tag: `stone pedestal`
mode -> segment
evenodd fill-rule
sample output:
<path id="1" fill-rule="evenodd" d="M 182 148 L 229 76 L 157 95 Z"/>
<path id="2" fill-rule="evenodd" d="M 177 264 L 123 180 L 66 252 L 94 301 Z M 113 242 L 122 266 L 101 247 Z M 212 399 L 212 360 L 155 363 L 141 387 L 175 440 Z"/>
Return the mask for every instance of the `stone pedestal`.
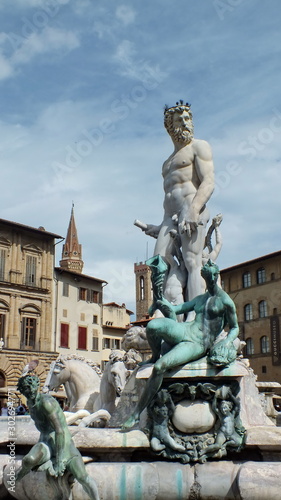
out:
<path id="1" fill-rule="evenodd" d="M 281 463 L 263 462 L 258 463 L 249 461 L 243 463 L 228 461 L 221 461 L 192 465 L 185 465 L 177 463 L 159 462 L 113 463 L 86 463 L 87 472 L 96 480 L 101 500 L 196 500 L 276 500 L 280 498 L 280 485 Z M 75 481 L 68 497 L 59 495 L 59 489 L 50 491 L 50 487 L 46 481 L 42 482 L 41 473 L 30 473 L 25 481 L 14 490 L 11 497 L 1 496 L 1 499 L 15 498 L 19 500 L 77 500 L 87 500 L 88 498 L 80 484 Z"/>
<path id="2" fill-rule="evenodd" d="M 204 462 L 210 458 L 220 458 L 233 451 L 240 452 L 245 444 L 246 432 L 254 426 L 271 426 L 275 425 L 266 416 L 261 405 L 253 371 L 248 367 L 248 360 L 238 359 L 227 367 L 219 368 L 208 363 L 206 357 L 166 373 L 162 386 L 147 411 L 142 414 L 139 428 L 146 430 L 150 440 L 152 450 L 161 457 L 179 461 L 183 463 L 196 462 Z M 109 424 L 115 427 L 121 426 L 132 412 L 152 372 L 153 365 L 146 365 L 133 373 L 123 393 L 118 407 Z"/>
<path id="3" fill-rule="evenodd" d="M 200 382 L 214 382 L 222 384 L 236 381 L 239 385 L 239 396 L 241 407 L 241 420 L 244 427 L 248 429 L 252 426 L 274 426 L 273 422 L 265 415 L 261 405 L 258 390 L 255 384 L 256 378 L 252 370 L 249 366 L 248 360 L 243 358 L 237 360 L 228 367 L 224 368 L 218 368 L 207 363 L 206 357 L 185 365 L 175 370 L 166 373 L 164 380 L 163 386 L 178 382 L 186 382 L 192 384 Z M 141 393 L 147 380 L 151 374 L 154 365 L 147 365 L 134 371 L 127 384 L 122 394 L 120 402 L 109 423 L 109 427 L 121 427 L 124 422 L 132 412 L 139 399 Z M 144 414 L 141 420 L 140 429 L 144 424 Z"/>
<path id="4" fill-rule="evenodd" d="M 121 433 L 119 428 L 132 411 L 151 373 L 152 366 L 147 366 L 135 371 L 128 383 L 115 413 L 110 422 L 115 428 L 96 429 L 69 427 L 75 444 L 84 457 L 87 473 L 95 479 L 102 500 L 172 500 L 187 499 L 214 500 L 275 500 L 280 497 L 281 455 L 281 428 L 275 426 L 262 410 L 257 389 L 255 385 L 255 377 L 246 360 L 238 360 L 228 368 L 220 369 L 208 365 L 205 359 L 187 365 L 166 375 L 163 386 L 167 392 L 172 385 L 179 384 L 186 392 L 181 402 L 175 398 L 175 407 L 184 412 L 187 408 L 195 413 L 187 418 L 176 413 L 175 425 L 184 427 L 173 434 L 173 422 L 168 423 L 171 436 L 177 443 L 183 443 L 186 435 L 191 441 L 204 436 L 206 430 L 203 425 L 211 426 L 207 433 L 211 434 L 213 426 L 212 408 L 208 410 L 209 402 L 208 388 L 214 386 L 220 391 L 234 382 L 237 386 L 237 397 L 240 401 L 240 419 L 246 430 L 242 450 L 234 454 L 229 452 L 220 460 L 207 457 L 207 461 L 203 463 L 196 458 L 188 456 L 189 463 L 182 463 L 186 453 L 175 452 L 178 458 L 161 457 L 152 449 L 149 435 L 141 430 L 147 427 L 147 413 L 143 412 L 140 428 Z M 10 440 L 6 418 L 0 419 L 0 442 L 3 452 L 0 457 L 0 498 L 4 500 L 15 498 L 19 500 L 86 500 L 87 496 L 79 483 L 70 484 L 67 477 L 57 482 L 48 481 L 42 472 L 31 472 L 15 487 L 15 491 L 8 491 L 8 466 L 10 458 L 6 451 Z M 39 435 L 32 420 L 28 422 L 26 417 L 18 417 L 16 424 L 16 445 L 17 461 L 32 446 L 38 441 Z M 198 386 L 207 391 L 207 399 L 202 396 L 201 402 L 186 397 L 187 392 L 198 391 Z M 207 407 L 206 417 L 201 415 L 201 409 Z M 1 473 L 4 469 L 5 485 L 1 479 Z M 189 433 L 191 423 L 193 435 Z"/>
<path id="5" fill-rule="evenodd" d="M 14 481 L 15 474 L 15 470 L 19 469 L 22 462 L 18 460 L 12 465 L 9 463 L 4 469 L 4 484 L 10 495 L 18 500 L 72 500 L 72 494 L 71 487 L 73 482 L 69 473 L 65 474 L 61 477 L 56 478 L 46 474 L 46 472 L 34 471 L 29 472 L 24 478 L 19 481 Z"/>

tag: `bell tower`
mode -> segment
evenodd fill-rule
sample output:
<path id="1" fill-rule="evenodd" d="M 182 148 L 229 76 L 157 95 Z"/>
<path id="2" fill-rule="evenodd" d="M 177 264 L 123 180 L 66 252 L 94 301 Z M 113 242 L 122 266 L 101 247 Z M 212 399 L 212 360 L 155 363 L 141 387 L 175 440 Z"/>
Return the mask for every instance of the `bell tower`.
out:
<path id="1" fill-rule="evenodd" d="M 134 264 L 135 281 L 136 289 L 136 321 L 140 321 L 148 316 L 148 310 L 152 302 L 152 294 L 151 275 L 151 271 L 149 267 L 145 263 L 141 262 Z"/>
<path id="2" fill-rule="evenodd" d="M 77 232 L 74 215 L 74 204 L 72 204 L 72 208 L 66 239 L 62 251 L 62 258 L 59 263 L 62 268 L 79 273 L 82 273 L 84 262 L 83 264 L 82 257 L 82 246 L 78 240 Z"/>

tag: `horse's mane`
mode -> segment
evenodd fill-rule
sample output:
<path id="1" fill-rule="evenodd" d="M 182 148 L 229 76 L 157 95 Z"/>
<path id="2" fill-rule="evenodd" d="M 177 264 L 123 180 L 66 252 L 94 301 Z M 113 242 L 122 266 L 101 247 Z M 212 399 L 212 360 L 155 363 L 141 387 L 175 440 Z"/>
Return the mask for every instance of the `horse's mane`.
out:
<path id="1" fill-rule="evenodd" d="M 70 361 L 73 360 L 81 361 L 85 363 L 91 367 L 99 376 L 100 377 L 102 376 L 102 372 L 98 364 L 92 360 L 88 359 L 83 356 L 75 354 L 71 354 L 67 355 L 60 355 L 57 359 L 56 361 L 59 362 L 61 359 L 65 361 L 70 360 Z"/>
<path id="2" fill-rule="evenodd" d="M 109 361 L 112 365 L 113 364 L 118 361 L 124 361 L 124 352 L 119 350 L 112 350 L 109 356 Z"/>

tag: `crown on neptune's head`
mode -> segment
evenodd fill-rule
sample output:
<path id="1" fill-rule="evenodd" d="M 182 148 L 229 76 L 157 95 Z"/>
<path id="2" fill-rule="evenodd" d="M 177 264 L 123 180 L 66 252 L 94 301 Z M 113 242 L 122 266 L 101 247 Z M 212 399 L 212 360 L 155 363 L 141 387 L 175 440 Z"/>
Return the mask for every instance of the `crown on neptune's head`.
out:
<path id="1" fill-rule="evenodd" d="M 181 111 L 185 110 L 189 112 L 190 111 L 191 103 L 190 105 L 187 101 L 184 105 L 184 101 L 182 100 L 178 101 L 180 102 L 176 102 L 176 106 L 169 107 L 168 105 L 165 105 L 164 110 L 164 114 L 169 111 Z"/>

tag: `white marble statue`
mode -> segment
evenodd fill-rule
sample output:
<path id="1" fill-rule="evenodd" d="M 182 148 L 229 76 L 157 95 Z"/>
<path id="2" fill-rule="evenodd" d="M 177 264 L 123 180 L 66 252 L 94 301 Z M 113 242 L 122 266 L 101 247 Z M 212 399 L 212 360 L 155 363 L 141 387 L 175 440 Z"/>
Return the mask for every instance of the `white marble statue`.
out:
<path id="1" fill-rule="evenodd" d="M 209 259 L 215 262 L 219 254 L 222 247 L 222 237 L 219 228 L 223 218 L 222 214 L 217 214 L 212 220 L 212 222 L 207 232 L 205 240 L 205 246 L 202 255 L 202 266 L 206 264 Z M 213 246 L 212 240 L 212 236 L 215 232 L 215 243 Z"/>
<path id="2" fill-rule="evenodd" d="M 162 172 L 164 183 L 164 215 L 162 223 L 158 226 L 150 224 L 135 223 L 147 234 L 157 238 L 154 255 L 160 255 L 168 261 L 175 258 L 174 250 L 171 241 L 171 232 L 176 231 L 178 235 L 184 267 L 182 272 L 180 268 L 181 262 L 170 271 L 173 275 L 173 287 L 182 287 L 182 282 L 186 282 L 187 273 L 186 293 L 179 296 L 178 291 L 174 291 L 178 298 L 172 302 L 179 303 L 183 300 L 191 300 L 202 292 L 202 285 L 200 271 L 202 264 L 202 254 L 205 246 L 206 226 L 209 219 L 209 214 L 206 205 L 214 190 L 214 169 L 211 148 L 207 142 L 193 138 L 193 128 L 192 115 L 189 104 L 185 104 L 181 101 L 171 108 L 165 107 L 164 124 L 174 144 L 174 151 L 163 164 Z M 171 285 L 169 293 L 171 298 Z"/>
<path id="3" fill-rule="evenodd" d="M 102 374 L 96 364 L 90 360 L 72 355 L 68 357 L 59 356 L 57 360 L 52 363 L 43 388 L 44 393 L 54 390 L 58 390 L 60 385 L 64 385 L 69 406 L 69 412 L 66 412 L 66 419 L 68 424 L 79 423 L 83 426 L 93 425 L 104 427 L 116 407 L 116 405 L 128 378 L 131 373 L 127 367 L 127 356 L 123 351 L 113 350 Z"/>
<path id="4" fill-rule="evenodd" d="M 61 385 L 64 385 L 65 390 L 67 397 L 69 409 L 72 413 L 82 409 L 85 409 L 91 412 L 100 409 L 100 404 L 98 403 L 100 392 L 100 386 L 101 376 L 93 366 L 86 362 L 85 358 L 79 359 L 74 355 L 67 357 L 60 355 L 57 360 L 51 363 L 50 370 L 46 378 L 45 384 L 43 388 L 43 393 L 47 393 L 51 390 L 58 390 Z"/>
<path id="5" fill-rule="evenodd" d="M 150 347 L 146 337 L 146 330 L 144 326 L 133 326 L 128 329 L 121 342 L 122 349 L 127 351 L 132 350 L 141 351 L 139 352 L 146 351 L 150 351 Z"/>

